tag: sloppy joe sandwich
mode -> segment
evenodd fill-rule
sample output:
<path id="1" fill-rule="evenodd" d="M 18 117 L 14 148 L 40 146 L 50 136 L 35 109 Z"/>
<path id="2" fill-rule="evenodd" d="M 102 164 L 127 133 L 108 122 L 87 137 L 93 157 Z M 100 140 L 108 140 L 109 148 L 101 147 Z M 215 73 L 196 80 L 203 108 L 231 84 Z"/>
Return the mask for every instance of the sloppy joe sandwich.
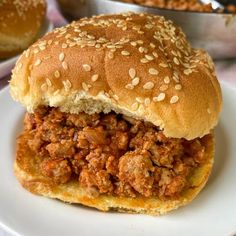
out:
<path id="1" fill-rule="evenodd" d="M 103 211 L 114 210 L 120 211 L 153 214 L 162 214 L 191 202 L 204 186 L 212 169 L 214 153 L 214 139 L 213 130 L 218 121 L 222 103 L 221 90 L 215 75 L 214 65 L 206 52 L 191 48 L 183 32 L 170 21 L 160 16 L 145 14 L 126 13 L 118 15 L 104 15 L 82 19 L 64 27 L 56 29 L 42 38 L 22 54 L 13 71 L 10 89 L 13 99 L 20 102 L 27 110 L 24 119 L 24 129 L 17 140 L 17 150 L 14 168 L 16 176 L 24 188 L 34 193 L 72 203 L 77 203 L 96 208 Z M 38 50 L 43 46 L 46 50 Z"/>

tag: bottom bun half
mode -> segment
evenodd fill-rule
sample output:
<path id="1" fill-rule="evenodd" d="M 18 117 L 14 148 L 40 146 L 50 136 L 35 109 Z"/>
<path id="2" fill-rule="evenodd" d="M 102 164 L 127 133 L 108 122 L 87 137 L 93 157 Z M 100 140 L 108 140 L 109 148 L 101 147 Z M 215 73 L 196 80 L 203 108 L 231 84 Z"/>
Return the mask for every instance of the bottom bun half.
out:
<path id="1" fill-rule="evenodd" d="M 80 186 L 78 181 L 75 180 L 65 184 L 55 185 L 47 178 L 41 175 L 39 168 L 41 158 L 34 155 L 27 146 L 27 138 L 22 135 L 18 140 L 16 160 L 14 164 L 15 175 L 23 187 L 32 193 L 51 198 L 55 198 L 68 203 L 75 203 L 80 204 L 98 209 L 102 211 L 106 211 L 113 210 L 121 212 L 140 213 L 154 215 L 159 215 L 167 213 L 169 211 L 176 209 L 189 203 L 193 200 L 205 185 L 211 172 L 213 164 L 214 154 L 214 135 L 209 135 L 204 144 L 206 149 L 206 162 L 202 165 L 195 169 L 189 180 L 190 185 L 178 198 L 170 200 L 162 200 L 156 197 L 138 197 L 134 198 L 122 197 L 107 195 L 101 195 L 92 199 L 88 194 L 85 189 Z"/>

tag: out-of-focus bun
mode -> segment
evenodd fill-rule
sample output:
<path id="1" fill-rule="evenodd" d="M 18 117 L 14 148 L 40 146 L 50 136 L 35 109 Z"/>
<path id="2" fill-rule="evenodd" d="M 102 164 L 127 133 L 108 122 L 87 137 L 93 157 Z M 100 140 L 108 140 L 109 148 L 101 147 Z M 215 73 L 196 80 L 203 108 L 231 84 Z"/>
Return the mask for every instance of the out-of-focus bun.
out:
<path id="1" fill-rule="evenodd" d="M 9 0 L 0 1 L 0 59 L 7 58 L 13 56 L 27 48 L 35 39 L 43 24 L 46 12 L 46 4 L 44 0 L 15 0 L 17 1 Z"/>

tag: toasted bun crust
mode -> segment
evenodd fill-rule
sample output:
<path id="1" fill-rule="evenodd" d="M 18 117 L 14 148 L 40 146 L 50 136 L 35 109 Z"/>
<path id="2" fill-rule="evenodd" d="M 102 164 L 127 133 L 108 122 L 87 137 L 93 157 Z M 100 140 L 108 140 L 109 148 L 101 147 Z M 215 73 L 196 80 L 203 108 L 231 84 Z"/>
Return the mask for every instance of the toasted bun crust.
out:
<path id="1" fill-rule="evenodd" d="M 163 17 L 144 14 L 127 13 L 122 15 L 99 16 L 74 22 L 66 27 L 57 29 L 44 37 L 24 52 L 13 71 L 12 79 L 10 84 L 12 97 L 21 103 L 31 112 L 40 105 L 59 107 L 62 111 L 76 113 L 83 111 L 88 113 L 116 111 L 138 119 L 146 120 L 164 129 L 164 134 L 169 137 L 192 139 L 203 136 L 208 133 L 217 123 L 221 107 L 222 100 L 220 87 L 215 75 L 214 66 L 208 54 L 201 50 L 195 50 L 190 47 L 183 32 L 170 21 L 166 21 Z"/>
<path id="2" fill-rule="evenodd" d="M 194 172 L 190 177 L 190 187 L 184 191 L 180 197 L 173 200 L 161 200 L 156 197 L 147 198 L 143 197 L 130 198 L 124 197 L 119 197 L 104 195 L 94 198 L 89 197 L 85 189 L 80 186 L 78 181 L 72 181 L 68 183 L 59 185 L 53 185 L 51 180 L 45 177 L 40 174 L 40 166 L 39 168 L 41 158 L 33 155 L 27 145 L 28 138 L 26 134 L 18 139 L 17 156 L 14 167 L 16 176 L 24 188 L 35 194 L 37 194 L 52 198 L 56 198 L 63 201 L 71 203 L 77 203 L 96 208 L 103 211 L 116 210 L 121 212 L 140 213 L 155 215 L 164 214 L 169 211 L 176 209 L 191 202 L 204 186 L 207 181 L 213 165 L 214 147 L 214 139 L 212 134 L 203 138 L 206 149 L 206 163 L 198 168 L 196 168 Z"/>
<path id="3" fill-rule="evenodd" d="M 16 1 L 10 0 L 4 0 L 0 2 L 0 59 L 7 58 L 13 56 L 27 48 L 35 39 L 43 23 L 45 17 L 46 9 L 46 4 L 44 0 L 20 0 Z"/>

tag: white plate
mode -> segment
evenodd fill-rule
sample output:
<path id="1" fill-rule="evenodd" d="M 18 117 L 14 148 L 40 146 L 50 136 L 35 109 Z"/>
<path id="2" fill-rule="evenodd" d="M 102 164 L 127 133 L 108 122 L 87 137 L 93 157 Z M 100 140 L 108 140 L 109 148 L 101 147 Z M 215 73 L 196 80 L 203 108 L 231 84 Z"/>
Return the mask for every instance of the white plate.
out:
<path id="1" fill-rule="evenodd" d="M 0 60 L 0 70 L 1 74 L 0 75 L 0 79 L 9 74 L 13 68 L 19 56 L 20 55 L 18 55 L 11 58 L 4 60 Z M 50 21 L 46 18 L 42 27 L 41 31 L 39 33 L 37 38 L 40 38 L 48 32 L 52 31 L 54 27 L 53 26 L 52 22 Z"/>
<path id="2" fill-rule="evenodd" d="M 206 235 L 223 236 L 232 236 L 236 231 L 236 159 L 236 125 L 235 121 L 236 117 L 236 89 L 232 89 L 227 84 L 222 84 L 224 99 L 224 107 L 220 122 L 216 130 L 217 140 L 217 153 L 213 172 L 206 187 L 194 201 L 190 205 L 181 208 L 165 216 L 158 217 L 117 213 L 104 213 L 85 207 L 66 204 L 59 201 L 33 195 L 22 188 L 17 181 L 13 173 L 13 164 L 15 152 L 15 143 L 16 137 L 22 126 L 22 118 L 25 110 L 18 104 L 12 101 L 10 97 L 8 88 L 0 93 L 0 194 L 0 225 L 13 233 L 28 236 L 40 236 L 55 235 L 59 236 L 90 235 L 108 235 L 117 236 L 126 235 L 130 236 L 149 235 L 167 236 L 169 235 L 192 236 Z"/>

